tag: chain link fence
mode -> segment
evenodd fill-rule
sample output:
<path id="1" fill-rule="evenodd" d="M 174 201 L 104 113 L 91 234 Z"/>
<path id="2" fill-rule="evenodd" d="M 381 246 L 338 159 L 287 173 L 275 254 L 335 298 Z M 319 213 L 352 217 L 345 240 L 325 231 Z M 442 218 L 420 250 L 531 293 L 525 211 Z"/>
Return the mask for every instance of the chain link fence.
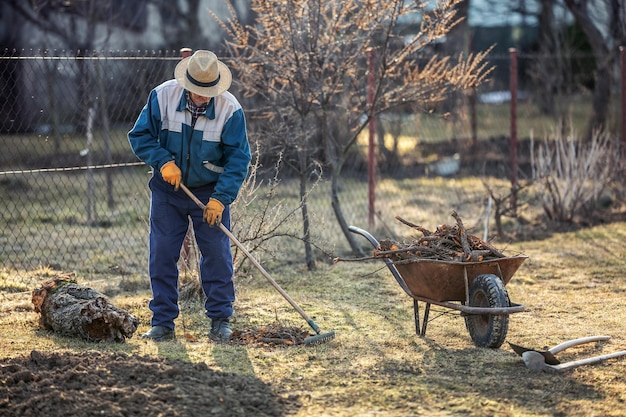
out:
<path id="1" fill-rule="evenodd" d="M 5 51 L 0 58 L 0 138 L 3 150 L 0 156 L 0 259 L 2 274 L 27 277 L 29 271 L 49 267 L 65 271 L 77 271 L 85 277 L 146 275 L 147 255 L 150 168 L 138 162 L 129 147 L 126 136 L 152 88 L 171 77 L 179 56 L 178 51 L 134 51 L 77 53 L 70 51 Z M 394 215 L 400 215 L 432 225 L 448 220 L 449 209 L 443 206 L 441 219 L 411 217 L 410 208 L 420 205 L 419 198 L 437 198 L 437 186 L 418 197 L 407 180 L 436 175 L 454 175 L 454 159 L 463 161 L 464 144 L 468 141 L 487 143 L 495 138 L 507 138 L 511 130 L 508 85 L 508 56 L 491 59 L 497 70 L 492 81 L 471 97 L 461 97 L 447 119 L 425 115 L 386 116 L 379 120 L 386 139 L 398 145 L 388 147 L 401 155 L 400 162 L 384 165 L 383 153 L 379 152 L 376 193 L 377 228 L 393 234 Z M 520 56 L 521 76 L 517 125 L 520 137 L 541 137 L 555 127 L 559 115 L 569 116 L 583 127 L 591 111 L 590 93 L 580 88 L 565 89 L 556 104 L 559 108 L 546 108 L 546 93 L 540 81 L 528 75 L 539 57 Z M 345 180 L 341 198 L 348 222 L 365 227 L 368 217 L 367 146 L 366 139 L 359 147 L 359 155 L 345 171 L 354 174 Z M 473 217 L 468 223 L 480 222 L 485 196 L 484 191 L 464 191 L 467 187 L 460 183 L 454 198 L 454 205 L 468 205 Z M 319 193 L 322 203 L 311 205 L 312 214 L 326 223 L 316 225 L 317 229 L 338 230 L 322 184 Z M 281 195 L 298 200 L 299 184 L 286 178 L 279 185 Z M 618 94 L 610 101 L 609 128 L 618 131 L 619 117 Z M 498 175 L 505 181 L 508 173 L 507 155 L 500 155 Z M 439 171 L 440 162 L 452 158 L 452 172 Z M 427 144 L 449 144 L 426 154 Z M 482 150 L 485 160 L 478 163 L 487 165 L 490 145 Z M 341 248 L 341 232 L 331 233 Z M 404 190 L 406 196 L 398 201 L 398 190 Z M 257 141 L 251 128 L 251 142 Z"/>

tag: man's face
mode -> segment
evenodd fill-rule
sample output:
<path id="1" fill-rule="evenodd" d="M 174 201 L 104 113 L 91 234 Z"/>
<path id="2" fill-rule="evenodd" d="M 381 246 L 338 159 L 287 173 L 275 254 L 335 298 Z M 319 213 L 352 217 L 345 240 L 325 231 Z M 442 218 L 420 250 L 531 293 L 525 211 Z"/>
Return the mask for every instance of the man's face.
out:
<path id="1" fill-rule="evenodd" d="M 199 106 L 203 104 L 208 102 L 210 99 L 209 97 L 202 96 L 192 92 L 189 92 L 190 97 L 193 103 L 197 106 Z"/>

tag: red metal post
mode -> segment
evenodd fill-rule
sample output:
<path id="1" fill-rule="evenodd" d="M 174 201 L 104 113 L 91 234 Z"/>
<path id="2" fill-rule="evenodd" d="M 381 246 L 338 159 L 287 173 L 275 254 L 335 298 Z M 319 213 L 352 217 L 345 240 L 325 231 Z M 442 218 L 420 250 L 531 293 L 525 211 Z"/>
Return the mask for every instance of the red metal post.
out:
<path id="1" fill-rule="evenodd" d="M 511 206 L 513 213 L 516 213 L 517 197 L 517 112 L 517 91 L 518 87 L 517 60 L 517 52 L 515 48 L 509 49 L 510 55 L 510 90 L 511 96 L 510 119 L 510 170 L 511 192 Z"/>
<path id="2" fill-rule="evenodd" d="M 473 87 L 470 92 L 469 97 L 470 124 L 471 136 L 471 146 L 472 152 L 475 152 L 477 148 L 478 135 L 477 134 L 477 107 L 476 109 L 477 101 L 477 88 Z M 474 37 L 470 32 L 468 43 L 468 49 L 471 53 L 474 48 Z"/>
<path id="3" fill-rule="evenodd" d="M 368 223 L 370 228 L 374 227 L 375 217 L 375 175 L 376 167 L 375 144 L 375 121 L 374 117 L 371 117 L 368 124 L 369 132 L 368 161 L 368 195 L 369 199 L 368 212 Z M 375 88 L 375 75 L 374 52 L 372 48 L 368 55 L 368 68 L 369 72 L 368 77 L 368 109 L 372 108 L 374 100 Z"/>
<path id="4" fill-rule="evenodd" d="M 477 92 L 475 87 L 473 87 L 470 92 L 469 97 L 470 126 L 471 136 L 471 148 L 473 152 L 477 149 L 477 143 L 478 139 L 477 132 L 477 112 L 476 114 L 477 108 L 476 109 L 477 101 Z"/>

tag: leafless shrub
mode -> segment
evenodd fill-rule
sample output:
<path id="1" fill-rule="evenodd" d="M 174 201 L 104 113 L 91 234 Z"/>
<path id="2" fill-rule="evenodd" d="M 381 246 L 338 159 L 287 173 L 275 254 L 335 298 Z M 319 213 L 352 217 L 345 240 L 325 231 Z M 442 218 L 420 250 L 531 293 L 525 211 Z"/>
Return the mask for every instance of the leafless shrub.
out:
<path id="1" fill-rule="evenodd" d="M 273 176 L 263 184 L 264 180 L 259 179 L 260 164 L 259 159 L 260 155 L 257 147 L 256 155 L 248 176 L 241 187 L 237 200 L 232 206 L 231 215 L 233 232 L 240 242 L 244 243 L 249 251 L 259 255 L 265 254 L 274 257 L 277 251 L 276 247 L 277 239 L 304 240 L 311 236 L 299 230 L 301 224 L 298 215 L 302 211 L 303 200 L 295 204 L 287 202 L 279 197 L 280 174 L 283 164 L 282 154 L 279 154 L 273 170 Z M 307 191 L 307 197 L 318 185 L 321 178 L 321 168 L 313 173 L 312 187 Z M 236 265 L 239 269 L 245 260 L 235 251 L 234 256 Z"/>
<path id="2" fill-rule="evenodd" d="M 603 192 L 610 184 L 614 177 L 618 161 L 613 139 L 609 134 L 599 131 L 594 132 L 589 141 L 584 142 L 571 129 L 569 134 L 564 134 L 563 129 L 557 129 L 552 140 L 546 138 L 534 152 L 534 143 L 531 143 L 531 159 L 534 180 L 538 187 L 538 194 L 541 199 L 544 212 L 550 220 L 560 222 L 572 222 L 577 215 L 589 215 L 595 208 Z"/>
<path id="3" fill-rule="evenodd" d="M 518 227 L 515 232 L 519 233 L 521 226 L 528 221 L 521 214 L 529 203 L 526 201 L 520 201 L 520 196 L 523 191 L 532 185 L 532 182 L 524 183 L 523 184 L 518 182 L 515 188 L 498 188 L 487 181 L 483 179 L 482 183 L 489 195 L 488 206 L 493 205 L 493 216 L 495 223 L 497 237 L 504 242 L 506 235 L 503 223 L 503 218 L 508 217 L 514 219 Z M 486 225 L 483 240 L 488 240 Z M 515 204 L 513 204 L 513 196 L 515 196 Z"/>

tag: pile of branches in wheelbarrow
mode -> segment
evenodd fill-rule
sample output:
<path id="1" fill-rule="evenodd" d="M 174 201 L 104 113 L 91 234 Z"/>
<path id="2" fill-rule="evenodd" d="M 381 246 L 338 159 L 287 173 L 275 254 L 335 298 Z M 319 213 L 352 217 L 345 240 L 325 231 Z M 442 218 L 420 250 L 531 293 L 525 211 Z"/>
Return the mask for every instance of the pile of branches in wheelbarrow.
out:
<path id="1" fill-rule="evenodd" d="M 409 261 L 416 258 L 461 262 L 477 262 L 505 257 L 505 255 L 490 244 L 467 232 L 460 217 L 454 209 L 451 214 L 456 220 L 456 225 L 449 225 L 445 224 L 438 226 L 434 232 L 396 216 L 398 221 L 422 233 L 422 236 L 410 242 L 397 242 L 387 239 L 381 240 L 379 246 L 373 252 L 373 258 L 391 258 L 394 262 L 403 261 Z"/>

